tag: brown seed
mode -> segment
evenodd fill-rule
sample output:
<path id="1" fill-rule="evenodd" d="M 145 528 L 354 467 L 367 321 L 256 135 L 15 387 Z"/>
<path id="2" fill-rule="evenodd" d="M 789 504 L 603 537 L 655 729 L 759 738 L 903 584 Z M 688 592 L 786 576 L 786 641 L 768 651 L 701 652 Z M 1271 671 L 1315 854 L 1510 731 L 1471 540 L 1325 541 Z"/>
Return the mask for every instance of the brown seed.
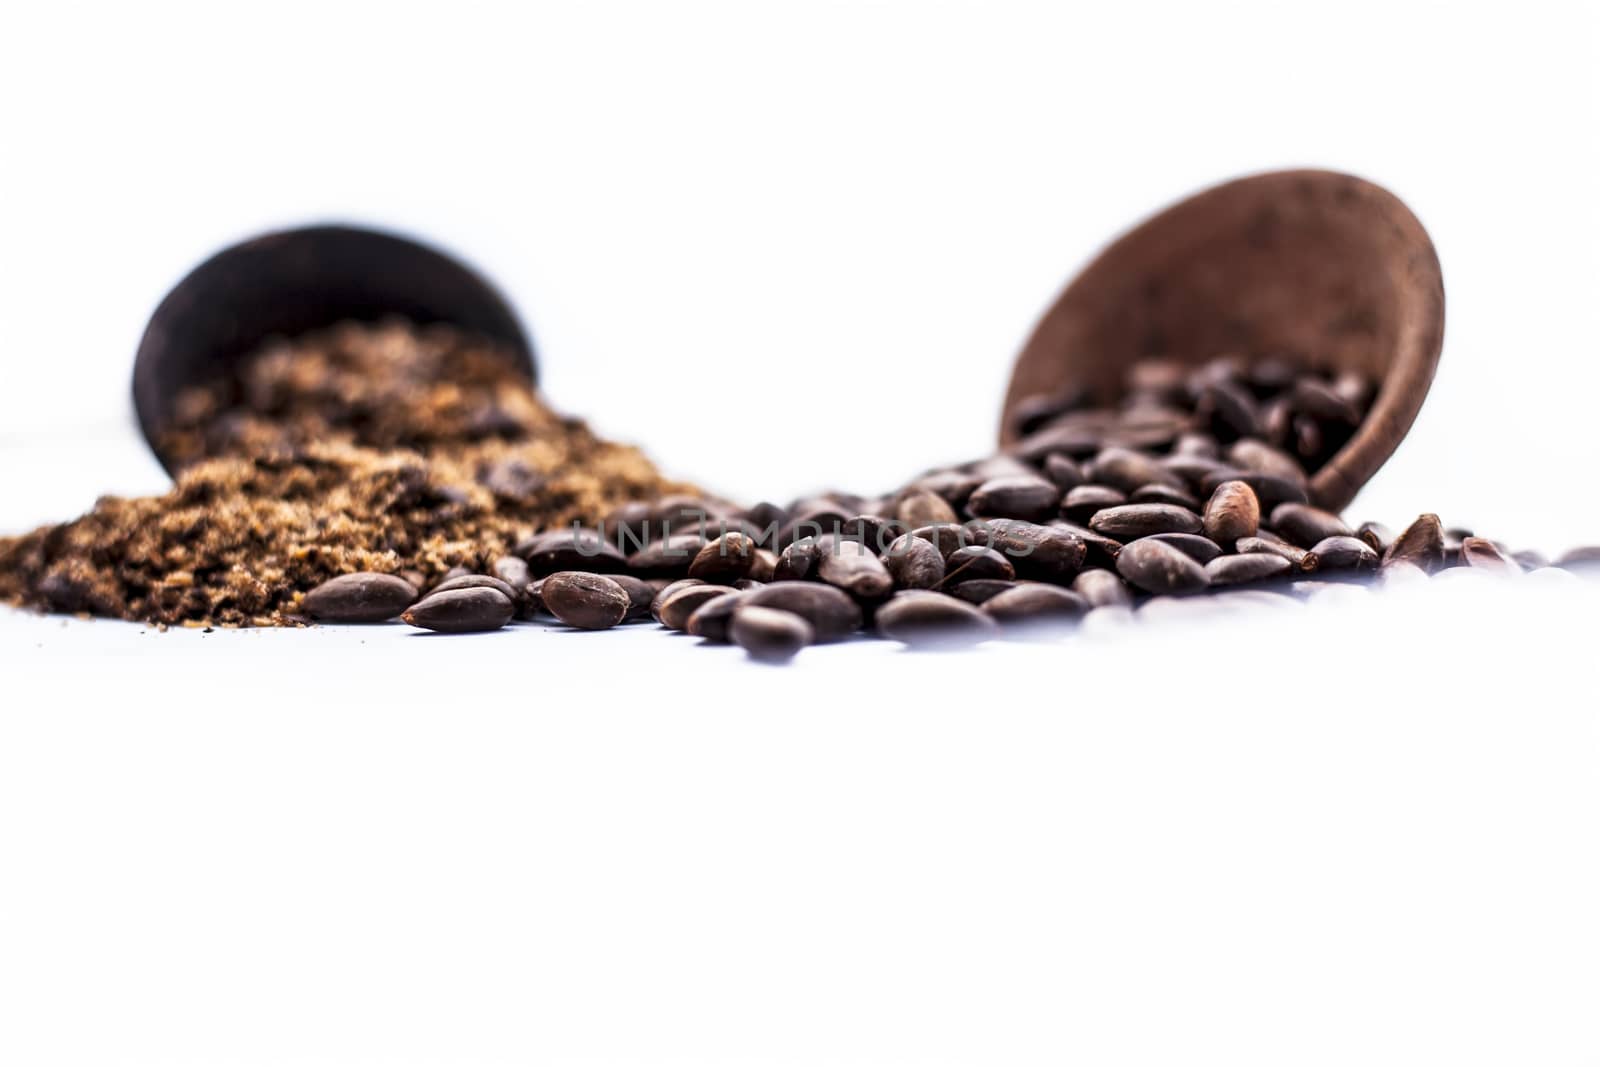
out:
<path id="1" fill-rule="evenodd" d="M 1277 506 L 1271 513 L 1271 525 L 1273 530 L 1292 543 L 1308 549 L 1322 541 L 1334 537 L 1355 537 L 1354 531 L 1337 515 L 1307 504 L 1288 503 Z"/>
<path id="2" fill-rule="evenodd" d="M 756 544 L 752 538 L 740 532 L 729 532 L 718 537 L 702 546 L 688 566 L 688 576 L 714 584 L 730 584 L 746 576 L 754 565 Z"/>
<path id="3" fill-rule="evenodd" d="M 1151 535 L 1153 539 L 1162 541 L 1179 549 L 1200 564 L 1205 565 L 1222 554 L 1222 548 L 1216 543 L 1202 534 L 1162 533 Z"/>
<path id="4" fill-rule="evenodd" d="M 532 574 L 541 576 L 565 570 L 582 570 L 607 573 L 622 570 L 627 561 L 620 549 L 599 530 L 565 528 L 546 531 L 525 540 L 516 547 L 515 553 L 526 560 Z"/>
<path id="5" fill-rule="evenodd" d="M 1203 387 L 1197 400 L 1196 411 L 1201 420 L 1216 434 L 1227 439 L 1261 435 L 1261 420 L 1258 407 L 1248 391 L 1231 381 L 1213 381 Z"/>
<path id="6" fill-rule="evenodd" d="M 1256 494 L 1261 510 L 1265 513 L 1283 503 L 1293 503 L 1306 504 L 1309 500 L 1305 484 L 1257 472 L 1248 471 L 1235 467 L 1227 466 L 1204 475 L 1201 479 L 1199 488 L 1202 495 L 1208 497 L 1225 481 L 1235 480 L 1242 481 L 1249 485 Z"/>
<path id="7" fill-rule="evenodd" d="M 1079 619 L 1089 611 L 1091 606 L 1087 600 L 1075 592 L 1056 586 L 1040 583 L 1023 583 L 989 598 L 981 607 L 984 612 L 1002 624 L 1008 624 L 1050 619 Z"/>
<path id="8" fill-rule="evenodd" d="M 1190 457 L 1214 460 L 1220 458 L 1220 447 L 1216 439 L 1208 434 L 1190 431 L 1181 434 L 1174 445 L 1173 456 Z"/>
<path id="9" fill-rule="evenodd" d="M 1007 558 L 1018 576 L 1062 584 L 1076 575 L 1086 558 L 1088 542 L 1063 525 L 1041 525 L 1018 520 L 992 520 L 988 527 L 988 545 Z M 1117 543 L 1095 534 L 1103 542 L 1102 547 Z M 1107 549 L 1108 555 L 1114 555 L 1114 550 Z"/>
<path id="10" fill-rule="evenodd" d="M 956 523 L 959 519 L 954 509 L 942 496 L 930 489 L 913 486 L 902 495 L 896 508 L 895 517 L 911 529 L 942 523 Z"/>
<path id="11" fill-rule="evenodd" d="M 1083 542 L 1086 550 L 1082 563 L 1083 566 L 1113 568 L 1116 556 L 1121 550 L 1122 542 L 1095 532 L 1084 526 L 1062 520 L 1050 524 L 1049 528 L 1071 536 Z"/>
<path id="12" fill-rule="evenodd" d="M 814 628 L 816 641 L 829 641 L 843 638 L 861 627 L 863 619 L 861 608 L 851 597 L 834 586 L 815 582 L 777 582 L 745 594 L 749 605 L 777 608 L 800 615 Z"/>
<path id="13" fill-rule="evenodd" d="M 688 617 L 686 629 L 689 634 L 717 643 L 726 643 L 730 639 L 729 634 L 731 623 L 736 610 L 745 603 L 745 596 L 739 592 L 728 592 L 724 595 L 711 599 L 703 603 Z"/>
<path id="14" fill-rule="evenodd" d="M 1151 538 L 1143 538 L 1124 545 L 1117 562 L 1118 573 L 1135 587 L 1149 593 L 1174 595 L 1197 592 L 1209 585 L 1205 569 L 1178 548 Z"/>
<path id="15" fill-rule="evenodd" d="M 1084 484 L 1067 491 L 1061 502 L 1060 511 L 1065 518 L 1077 523 L 1088 523 L 1093 515 L 1104 509 L 1126 504 L 1126 494 L 1107 486 Z"/>
<path id="16" fill-rule="evenodd" d="M 684 631 L 687 627 L 688 620 L 698 608 L 717 597 L 733 595 L 750 596 L 751 593 L 736 593 L 725 586 L 706 584 L 700 584 L 679 589 L 667 596 L 661 601 L 658 618 L 662 625 L 673 630 Z"/>
<path id="17" fill-rule="evenodd" d="M 1288 543 L 1279 539 L 1257 536 L 1238 539 L 1234 547 L 1239 554 L 1257 554 L 1264 553 L 1274 555 L 1287 560 L 1295 567 L 1299 567 L 1306 554 L 1306 550 Z"/>
<path id="18" fill-rule="evenodd" d="M 1228 449 L 1227 458 L 1233 465 L 1248 471 L 1279 478 L 1304 485 L 1306 474 L 1301 464 L 1290 455 L 1259 440 L 1246 438 L 1236 442 Z"/>
<path id="19" fill-rule="evenodd" d="M 877 609 L 874 620 L 876 630 L 882 636 L 907 643 L 966 643 L 984 640 L 996 632 L 996 623 L 981 610 L 966 602 L 938 592 L 923 590 L 909 590 L 898 593 Z"/>
<path id="20" fill-rule="evenodd" d="M 401 615 L 402 620 L 413 626 L 444 633 L 482 632 L 501 628 L 510 621 L 514 613 L 514 603 L 493 587 L 480 586 L 433 593 L 414 604 Z"/>
<path id="21" fill-rule="evenodd" d="M 650 614 L 651 605 L 659 589 L 651 582 L 632 575 L 614 574 L 606 576 L 623 589 L 629 598 L 629 607 L 624 621 L 641 618 Z"/>
<path id="22" fill-rule="evenodd" d="M 1394 540 L 1394 536 L 1391 530 L 1382 523 L 1374 522 L 1363 522 L 1355 534 L 1381 555 L 1385 554 Z"/>
<path id="23" fill-rule="evenodd" d="M 773 581 L 788 581 L 805 580 L 813 577 L 824 551 L 819 541 L 813 538 L 807 538 L 790 544 L 780 552 L 773 573 Z"/>
<path id="24" fill-rule="evenodd" d="M 339 576 L 322 583 L 307 593 L 300 607 L 310 617 L 323 622 L 346 623 L 379 622 L 394 618 L 417 599 L 418 591 L 412 584 L 395 575 L 366 572 L 360 572 Z"/>
<path id="25" fill-rule="evenodd" d="M 1365 571 L 1378 569 L 1380 556 L 1363 541 L 1353 536 L 1334 535 L 1317 542 L 1307 553 L 1300 564 L 1300 569 L 1306 572 Z"/>
<path id="26" fill-rule="evenodd" d="M 941 469 L 924 474 L 913 482 L 911 488 L 925 489 L 938 495 L 953 509 L 962 509 L 973 491 L 981 484 L 984 479 L 970 473 L 951 469 Z M 933 521 L 922 525 L 934 525 Z M 953 516 L 950 521 L 956 521 Z"/>
<path id="27" fill-rule="evenodd" d="M 1030 474 L 989 479 L 974 491 L 967 504 L 968 511 L 974 516 L 1016 518 L 1035 521 L 1055 517 L 1062 494 L 1053 483 L 1036 475 Z"/>
<path id="28" fill-rule="evenodd" d="M 1203 527 L 1200 516 L 1186 508 L 1162 504 L 1129 504 L 1100 510 L 1089 520 L 1089 527 L 1096 532 L 1126 542 L 1158 533 L 1199 533 Z"/>
<path id="29" fill-rule="evenodd" d="M 1257 553 L 1218 557 L 1206 564 L 1206 574 L 1212 586 L 1226 586 L 1274 579 L 1290 574 L 1294 569 L 1294 564 L 1284 557 L 1267 553 Z"/>
<path id="30" fill-rule="evenodd" d="M 969 546 L 955 551 L 945 561 L 945 577 L 942 584 L 948 586 L 979 579 L 1012 580 L 1016 575 L 1012 563 L 1005 555 L 991 548 L 980 546 Z"/>
<path id="31" fill-rule="evenodd" d="M 705 538 L 697 532 L 687 532 L 654 541 L 626 558 L 627 570 L 641 576 L 686 576 L 690 565 L 707 543 Z"/>
<path id="32" fill-rule="evenodd" d="M 893 542 L 883 557 L 883 562 L 897 587 L 911 589 L 937 587 L 944 578 L 946 567 L 944 557 L 933 543 L 908 533 Z"/>
<path id="33" fill-rule="evenodd" d="M 505 555 L 494 560 L 490 567 L 490 573 L 515 590 L 521 591 L 533 577 L 525 561 L 521 557 L 514 555 Z"/>
<path id="34" fill-rule="evenodd" d="M 662 621 L 661 616 L 662 609 L 667 600 L 681 590 L 687 588 L 707 584 L 698 579 L 681 579 L 669 583 L 657 590 L 651 601 L 649 612 L 652 618 L 659 623 Z"/>
<path id="35" fill-rule="evenodd" d="M 1324 419 L 1342 422 L 1353 427 L 1361 422 L 1361 413 L 1359 408 L 1327 383 L 1314 378 L 1306 377 L 1296 382 L 1290 397 L 1296 410 Z"/>
<path id="36" fill-rule="evenodd" d="M 1439 517 L 1431 512 L 1420 516 L 1395 539 L 1383 556 L 1383 563 L 1398 560 L 1411 562 L 1430 574 L 1444 566 L 1444 534 Z"/>
<path id="37" fill-rule="evenodd" d="M 914 536 L 932 543 L 940 552 L 946 558 L 957 549 L 974 545 L 986 545 L 988 541 L 988 528 L 986 524 L 977 521 L 965 524 L 942 524 L 919 528 L 912 531 Z"/>
<path id="38" fill-rule="evenodd" d="M 754 553 L 749 571 L 746 578 L 765 583 L 773 579 L 778 559 L 777 553 L 767 548 L 757 548 Z"/>
<path id="39" fill-rule="evenodd" d="M 430 591 L 428 595 L 464 588 L 488 587 L 496 589 L 514 603 L 520 598 L 517 589 L 501 579 L 483 574 L 468 574 L 444 580 Z"/>
<path id="40" fill-rule="evenodd" d="M 1085 475 L 1081 466 L 1070 458 L 1060 453 L 1053 453 L 1046 458 L 1043 469 L 1046 477 L 1063 493 L 1085 482 Z"/>
<path id="41" fill-rule="evenodd" d="M 1111 570 L 1095 569 L 1081 572 L 1073 582 L 1072 589 L 1085 599 L 1092 607 L 1132 605 L 1132 597 L 1126 584 L 1120 576 Z"/>
<path id="42" fill-rule="evenodd" d="M 1084 471 L 1088 482 L 1108 486 L 1124 493 L 1131 493 L 1144 485 L 1165 485 L 1176 488 L 1182 486 L 1182 479 L 1150 455 L 1122 447 L 1108 447 L 1100 452 Z"/>
<path id="43" fill-rule="evenodd" d="M 789 611 L 741 603 L 739 610 L 733 615 L 729 629 L 729 637 L 755 660 L 775 663 L 786 662 L 815 639 L 814 629 L 806 619 Z"/>
<path id="44" fill-rule="evenodd" d="M 1220 545 L 1229 545 L 1241 538 L 1254 536 L 1258 530 L 1260 517 L 1260 506 L 1254 490 L 1243 481 L 1226 481 L 1217 486 L 1206 505 L 1203 520 L 1203 528 L 1206 536 Z"/>
<path id="45" fill-rule="evenodd" d="M 894 580 L 878 555 L 859 542 L 849 540 L 835 542 L 827 546 L 818 566 L 818 575 L 822 581 L 838 587 L 855 596 L 867 599 L 877 598 L 888 594 L 894 586 Z"/>
<path id="46" fill-rule="evenodd" d="M 959 583 L 944 590 L 947 594 L 975 605 L 980 605 L 992 597 L 1017 586 L 1017 582 L 998 579 L 977 579 Z"/>
<path id="47" fill-rule="evenodd" d="M 541 588 L 541 595 L 545 608 L 563 623 L 579 629 L 600 630 L 616 626 L 626 618 L 632 606 L 632 599 L 623 586 L 608 577 L 588 572 L 567 571 L 557 573 L 546 578 Z"/>
<path id="48" fill-rule="evenodd" d="M 1520 573 L 1520 567 L 1494 543 L 1485 539 L 1476 537 L 1463 538 L 1461 557 L 1463 563 L 1470 566 L 1507 574 Z"/>

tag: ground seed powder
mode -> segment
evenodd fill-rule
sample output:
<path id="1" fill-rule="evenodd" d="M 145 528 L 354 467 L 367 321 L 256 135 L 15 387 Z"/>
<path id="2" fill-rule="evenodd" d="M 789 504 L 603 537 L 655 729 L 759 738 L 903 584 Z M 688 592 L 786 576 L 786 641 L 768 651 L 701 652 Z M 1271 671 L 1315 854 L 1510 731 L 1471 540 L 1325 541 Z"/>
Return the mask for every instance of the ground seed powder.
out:
<path id="1" fill-rule="evenodd" d="M 392 321 L 377 325 L 347 323 L 296 339 L 274 342 L 242 362 L 236 375 L 179 396 L 176 417 L 161 437 L 162 447 L 183 469 L 170 492 L 134 500 L 107 496 L 75 521 L 0 540 L 0 599 L 43 608 L 170 624 L 279 625 L 294 623 L 300 594 L 325 580 L 354 571 L 414 572 L 430 584 L 454 566 L 482 569 L 533 532 L 594 520 L 624 502 L 695 490 L 665 479 L 637 449 L 598 438 L 582 421 L 554 413 L 498 347 L 446 327 Z"/>

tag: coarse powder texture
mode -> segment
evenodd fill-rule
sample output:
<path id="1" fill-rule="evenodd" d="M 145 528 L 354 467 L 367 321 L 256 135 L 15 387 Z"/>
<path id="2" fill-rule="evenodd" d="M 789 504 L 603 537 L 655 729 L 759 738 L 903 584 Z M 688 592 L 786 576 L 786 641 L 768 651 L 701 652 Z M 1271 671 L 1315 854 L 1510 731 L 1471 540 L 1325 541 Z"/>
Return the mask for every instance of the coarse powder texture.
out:
<path id="1" fill-rule="evenodd" d="M 412 572 L 431 583 L 456 565 L 480 570 L 532 532 L 596 521 L 623 502 L 695 490 L 663 478 L 638 449 L 599 439 L 582 421 L 551 412 L 501 349 L 448 328 L 389 322 L 378 325 L 346 324 L 266 347 L 241 363 L 236 377 L 182 394 L 161 445 L 184 469 L 168 494 L 137 499 L 103 498 L 81 519 L 0 541 L 0 597 L 14 603 L 159 623 L 269 625 L 293 623 L 300 594 L 331 577 L 355 571 Z"/>

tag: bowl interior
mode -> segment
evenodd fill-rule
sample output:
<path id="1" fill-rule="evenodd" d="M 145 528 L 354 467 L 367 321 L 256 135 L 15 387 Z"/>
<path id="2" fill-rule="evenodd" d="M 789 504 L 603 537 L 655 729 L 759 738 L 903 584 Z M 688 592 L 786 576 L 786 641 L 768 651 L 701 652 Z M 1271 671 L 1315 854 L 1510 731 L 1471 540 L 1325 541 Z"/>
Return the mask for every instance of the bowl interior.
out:
<path id="1" fill-rule="evenodd" d="M 1360 178 L 1324 171 L 1286 171 L 1254 176 L 1211 188 L 1160 213 L 1113 242 L 1082 271 L 1044 315 L 1016 362 L 1002 418 L 1002 445 L 1012 443 L 1011 410 L 1028 397 L 1085 387 L 1097 401 L 1115 401 L 1130 361 L 1151 355 L 1198 363 L 1219 354 L 1272 355 L 1310 367 L 1360 371 L 1380 385 L 1373 409 L 1351 442 L 1313 478 L 1313 495 L 1325 506 L 1342 508 L 1394 449 L 1409 428 L 1428 390 L 1442 345 L 1444 314 L 1442 278 L 1433 245 L 1416 217 L 1393 194 Z"/>

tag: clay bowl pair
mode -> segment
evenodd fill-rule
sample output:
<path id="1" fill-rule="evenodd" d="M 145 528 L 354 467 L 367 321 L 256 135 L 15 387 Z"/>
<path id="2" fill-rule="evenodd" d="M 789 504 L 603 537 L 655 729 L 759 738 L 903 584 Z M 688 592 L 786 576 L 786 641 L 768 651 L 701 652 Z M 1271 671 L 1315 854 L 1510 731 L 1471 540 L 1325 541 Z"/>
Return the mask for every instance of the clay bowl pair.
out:
<path id="1" fill-rule="evenodd" d="M 1442 280 L 1434 248 L 1418 220 L 1396 197 L 1371 182 L 1332 172 L 1303 170 L 1260 174 L 1212 188 L 1170 207 L 1116 240 L 1085 267 L 1043 317 L 1015 364 L 1002 421 L 1002 444 L 1010 444 L 1009 415 L 1027 399 L 1082 388 L 1103 402 L 1116 400 L 1129 362 L 1153 355 L 1199 363 L 1223 352 L 1266 353 L 1313 368 L 1358 371 L 1380 384 L 1374 404 L 1353 437 L 1311 480 L 1311 496 L 1324 507 L 1341 510 L 1392 453 L 1411 425 L 1428 391 L 1442 346 L 1444 311 Z M 142 430 L 153 446 L 180 389 L 226 374 L 231 363 L 273 336 L 290 336 L 347 319 L 370 321 L 397 314 L 421 323 L 447 322 L 500 341 L 514 354 L 531 382 L 537 376 L 534 349 L 511 306 L 483 276 L 456 257 L 399 236 L 346 226 L 319 226 L 270 234 L 225 249 L 193 271 L 168 294 L 150 320 L 135 362 L 134 399 Z"/>

